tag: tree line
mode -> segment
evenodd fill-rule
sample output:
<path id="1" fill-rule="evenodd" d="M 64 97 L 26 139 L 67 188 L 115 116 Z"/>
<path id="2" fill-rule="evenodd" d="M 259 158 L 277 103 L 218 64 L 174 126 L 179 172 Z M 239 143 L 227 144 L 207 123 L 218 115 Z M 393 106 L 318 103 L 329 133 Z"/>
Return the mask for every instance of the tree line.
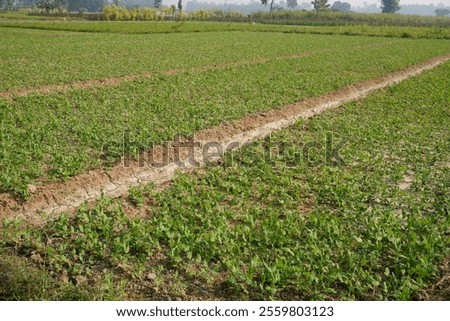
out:
<path id="1" fill-rule="evenodd" d="M 104 0 L 0 0 L 0 9 L 12 10 L 18 8 L 28 8 L 35 7 L 46 13 L 53 12 L 60 12 L 66 9 L 72 12 L 101 12 L 107 2 Z M 336 1 L 331 5 L 328 0 L 314 0 L 310 2 L 313 10 L 317 13 L 327 11 L 351 12 L 351 5 L 347 2 Z M 112 0 L 112 3 L 117 6 L 150 8 L 161 9 L 163 6 L 162 0 Z M 287 2 L 281 2 L 281 6 L 276 4 L 274 0 L 259 0 L 262 5 L 269 5 L 269 13 L 283 9 L 283 5 L 292 10 L 296 9 L 299 5 L 298 0 L 286 0 Z M 381 0 L 381 5 L 382 13 L 394 13 L 401 9 L 399 4 L 399 0 Z M 446 16 L 450 14 L 449 8 L 439 7 L 434 10 L 435 16 Z M 302 10 L 309 9 L 304 6 L 308 3 L 301 3 Z M 182 5 L 180 0 L 176 8 Z M 197 4 L 195 0 L 191 3 Z M 238 8 L 233 11 L 240 11 Z"/>

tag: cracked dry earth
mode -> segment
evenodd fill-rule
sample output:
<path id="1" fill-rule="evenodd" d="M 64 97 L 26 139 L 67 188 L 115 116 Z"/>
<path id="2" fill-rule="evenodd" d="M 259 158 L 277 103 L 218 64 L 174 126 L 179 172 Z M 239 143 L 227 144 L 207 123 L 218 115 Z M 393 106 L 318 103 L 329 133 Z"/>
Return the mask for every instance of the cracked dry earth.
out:
<path id="1" fill-rule="evenodd" d="M 9 218 L 18 217 L 24 218 L 34 224 L 41 224 L 49 218 L 64 212 L 72 212 L 85 201 L 93 201 L 103 194 L 108 197 L 115 198 L 127 194 L 130 187 L 154 182 L 156 186 L 161 186 L 173 179 L 174 175 L 177 171 L 190 171 L 205 165 L 205 161 L 217 160 L 226 152 L 240 147 L 245 144 L 264 137 L 277 130 L 290 126 L 298 120 L 310 118 L 326 110 L 338 107 L 347 102 L 363 98 L 372 92 L 414 76 L 445 62 L 450 59 L 450 53 L 427 61 L 403 70 L 397 71 L 382 77 L 350 86 L 322 96 L 308 99 L 262 113 L 250 115 L 233 122 L 228 122 L 196 133 L 191 137 L 179 137 L 176 141 L 156 146 L 151 150 L 142 153 L 138 160 L 121 159 L 123 161 L 110 169 L 98 169 L 89 171 L 71 178 L 67 182 L 59 183 L 53 183 L 43 186 L 33 187 L 31 198 L 25 202 L 21 203 L 14 198 L 12 194 L 6 193 L 0 194 L 0 216 Z M 205 158 L 205 150 L 210 157 Z"/>

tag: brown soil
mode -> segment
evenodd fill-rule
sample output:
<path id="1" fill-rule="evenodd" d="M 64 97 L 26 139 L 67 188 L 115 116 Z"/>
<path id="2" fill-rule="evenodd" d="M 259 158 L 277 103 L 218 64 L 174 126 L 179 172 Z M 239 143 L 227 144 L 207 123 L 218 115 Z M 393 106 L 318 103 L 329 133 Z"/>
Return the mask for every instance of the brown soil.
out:
<path id="1" fill-rule="evenodd" d="M 114 198 L 127 194 L 130 187 L 154 182 L 158 187 L 171 181 L 177 171 L 190 171 L 205 165 L 205 159 L 202 155 L 202 147 L 211 142 L 215 142 L 218 148 L 223 150 L 216 153 L 215 161 L 219 158 L 228 150 L 238 148 L 254 140 L 262 138 L 275 131 L 291 125 L 301 118 L 307 119 L 328 109 L 335 108 L 347 102 L 363 98 L 373 91 L 396 83 L 439 65 L 450 59 L 450 54 L 447 55 L 435 58 L 412 67 L 372 80 L 353 85 L 319 97 L 312 98 L 263 113 L 253 114 L 233 122 L 228 122 L 215 127 L 200 131 L 190 138 L 179 137 L 165 147 L 161 145 L 143 154 L 148 160 L 123 160 L 121 164 L 106 170 L 102 169 L 92 170 L 74 177 L 63 183 L 54 183 L 43 186 L 33 186 L 31 199 L 23 203 L 18 202 L 11 194 L 0 194 L 0 217 L 22 217 L 33 223 L 39 224 L 44 222 L 48 218 L 63 212 L 71 212 L 85 201 L 93 201 L 102 194 Z M 187 162 L 186 158 L 188 154 L 187 148 L 182 148 L 178 158 L 175 152 L 176 141 L 197 146 L 191 148 L 194 152 L 193 160 L 198 163 Z M 165 157 L 170 160 L 163 166 L 154 166 Z M 149 155 L 153 155 L 153 160 L 149 161 Z"/>
<path id="2" fill-rule="evenodd" d="M 414 173 L 410 170 L 408 170 L 403 179 L 399 184 L 398 186 L 400 190 L 405 191 L 409 189 L 414 179 Z"/>

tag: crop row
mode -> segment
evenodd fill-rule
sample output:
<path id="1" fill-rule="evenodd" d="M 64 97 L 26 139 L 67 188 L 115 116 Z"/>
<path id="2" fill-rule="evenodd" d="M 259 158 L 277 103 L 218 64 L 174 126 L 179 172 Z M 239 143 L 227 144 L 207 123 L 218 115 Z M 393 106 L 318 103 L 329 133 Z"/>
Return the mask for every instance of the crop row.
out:
<path id="1" fill-rule="evenodd" d="M 320 95 L 357 82 L 373 78 L 403 68 L 448 51 L 445 43 L 429 40 L 404 40 L 397 43 L 388 43 L 368 48 L 359 48 L 348 43 L 348 48 L 337 51 L 323 51 L 307 57 L 240 66 L 210 71 L 199 71 L 173 75 L 164 75 L 127 82 L 118 87 L 107 87 L 90 90 L 75 90 L 45 95 L 37 94 L 16 98 L 14 102 L 0 101 L 0 190 L 16 192 L 27 197 L 27 184 L 67 178 L 90 169 L 117 161 L 123 152 L 124 133 L 128 133 L 138 149 L 147 148 L 156 143 L 171 139 L 177 133 L 187 134 L 253 113 L 263 111 L 314 96 Z M 339 43 L 339 39 L 323 37 L 323 41 L 331 41 Z M 297 35 L 299 41 L 305 36 Z M 131 149 L 132 154 L 138 151 Z"/>
<path id="2" fill-rule="evenodd" d="M 203 174 L 179 176 L 167 190 L 157 193 L 148 188 L 130 190 L 130 201 L 138 208 L 125 207 L 122 202 L 103 199 L 92 209 L 82 206 L 73 220 L 64 215 L 40 229 L 15 230 L 17 223 L 5 224 L 2 249 L 27 257 L 32 255 L 34 261 L 72 284 L 87 285 L 86 280 L 103 280 L 112 289 L 127 289 L 129 298 L 152 299 L 208 299 L 361 300 L 408 300 L 421 298 L 421 292 L 439 277 L 439 264 L 450 252 L 448 233 L 449 219 L 450 170 L 448 165 L 449 81 L 450 63 L 370 96 L 291 127 L 230 155 L 219 165 L 212 165 Z M 22 299 L 39 298 L 43 292 L 35 292 Z"/>

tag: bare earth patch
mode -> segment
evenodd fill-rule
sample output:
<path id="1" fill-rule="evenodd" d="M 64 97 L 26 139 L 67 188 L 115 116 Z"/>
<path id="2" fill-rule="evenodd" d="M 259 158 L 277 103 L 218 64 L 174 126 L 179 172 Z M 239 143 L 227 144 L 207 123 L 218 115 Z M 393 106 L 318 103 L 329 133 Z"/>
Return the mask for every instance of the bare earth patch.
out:
<path id="1" fill-rule="evenodd" d="M 414 173 L 412 171 L 408 171 L 405 175 L 403 179 L 399 184 L 398 186 L 400 190 L 405 191 L 409 189 L 413 181 L 413 177 Z"/>

